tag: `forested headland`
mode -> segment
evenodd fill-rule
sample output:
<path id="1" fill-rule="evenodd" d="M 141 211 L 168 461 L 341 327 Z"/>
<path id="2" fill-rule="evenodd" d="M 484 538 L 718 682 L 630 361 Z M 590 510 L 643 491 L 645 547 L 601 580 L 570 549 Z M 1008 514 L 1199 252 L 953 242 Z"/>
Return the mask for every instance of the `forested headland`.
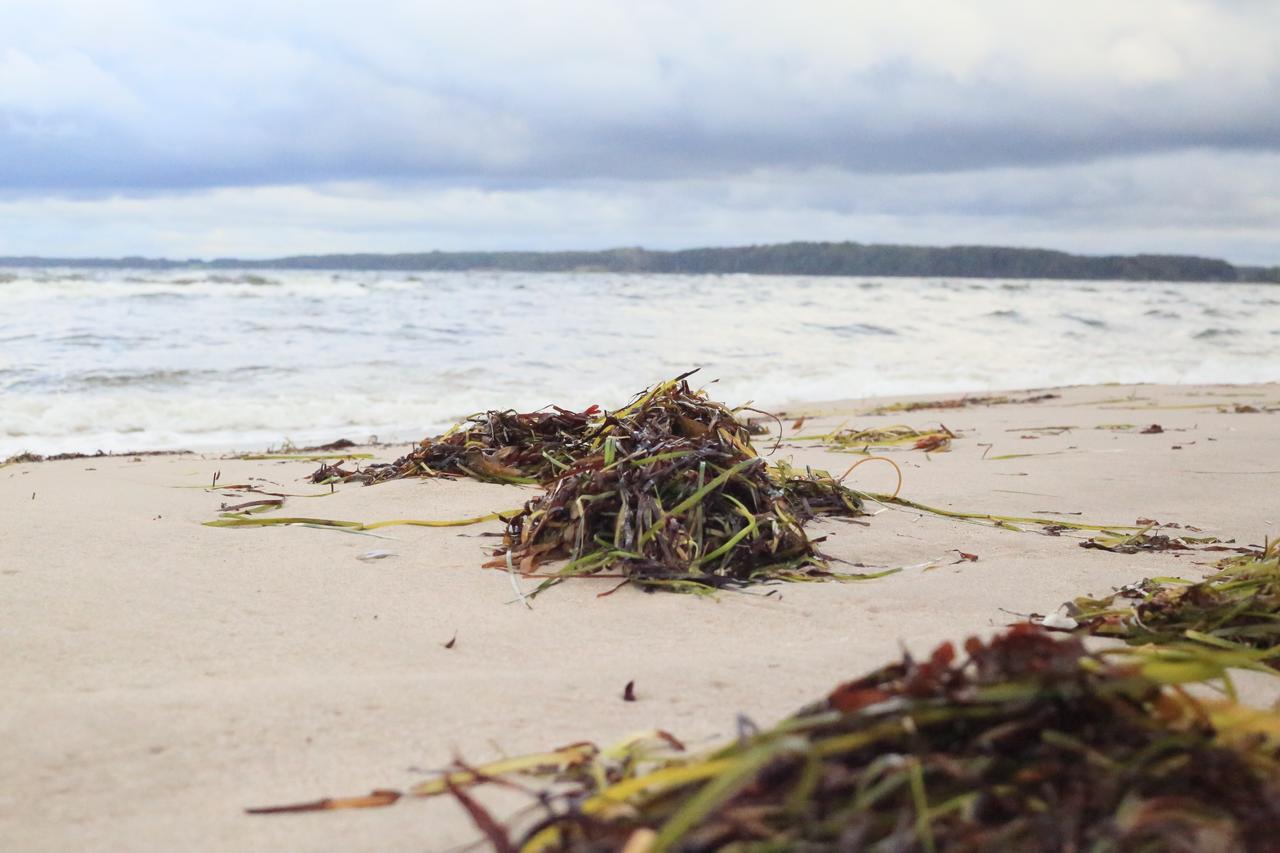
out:
<path id="1" fill-rule="evenodd" d="M 31 267 L 71 266 L 137 268 L 311 269 L 316 270 L 584 272 L 856 276 L 958 277 L 1233 282 L 1243 281 L 1280 283 L 1280 267 L 1236 266 L 1224 260 L 1196 256 L 1150 254 L 1091 256 L 1041 249 L 975 246 L 936 247 L 866 244 L 851 242 L 794 242 L 781 244 L 665 251 L 631 248 L 591 251 L 426 252 L 422 253 L 301 255 L 269 259 L 246 259 L 64 258 L 16 257 L 0 258 L 0 266 Z"/>

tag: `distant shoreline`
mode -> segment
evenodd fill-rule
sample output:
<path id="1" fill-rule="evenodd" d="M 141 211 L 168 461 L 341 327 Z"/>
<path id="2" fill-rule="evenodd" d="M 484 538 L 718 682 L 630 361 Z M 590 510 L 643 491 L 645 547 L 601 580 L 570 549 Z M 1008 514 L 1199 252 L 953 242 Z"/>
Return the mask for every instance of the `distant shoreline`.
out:
<path id="1" fill-rule="evenodd" d="M 651 274 L 747 274 L 770 275 L 990 278 L 1029 278 L 1038 279 L 1280 283 L 1280 267 L 1242 266 L 1218 259 L 1193 256 L 1152 254 L 1088 256 L 1043 249 L 973 246 L 936 247 L 820 242 L 795 242 L 779 244 L 659 251 L 635 248 L 588 251 L 527 252 L 426 252 L 422 253 L 298 255 L 271 259 L 238 259 L 92 258 L 0 257 L 0 267 L 53 268 L 312 270 L 426 272 L 457 271 L 642 273 Z"/>

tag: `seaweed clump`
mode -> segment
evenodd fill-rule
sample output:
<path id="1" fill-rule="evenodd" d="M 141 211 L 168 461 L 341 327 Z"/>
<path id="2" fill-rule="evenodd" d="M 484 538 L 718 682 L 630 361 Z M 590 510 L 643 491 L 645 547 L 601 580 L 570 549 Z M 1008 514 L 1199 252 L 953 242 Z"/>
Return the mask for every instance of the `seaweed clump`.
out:
<path id="1" fill-rule="evenodd" d="M 1267 544 L 1261 551 L 1220 561 L 1218 571 L 1197 584 L 1175 579 L 1145 580 L 1102 599 L 1077 598 L 1072 606 L 1073 617 L 1093 634 L 1121 639 L 1133 644 L 1172 644 L 1190 641 L 1244 653 L 1247 657 L 1280 669 L 1280 539 Z"/>
<path id="2" fill-rule="evenodd" d="M 636 736 L 605 750 L 582 742 L 552 752 L 458 769 L 410 789 L 411 796 L 455 795 L 497 849 L 525 851 L 626 851 L 937 850 L 1266 850 L 1280 829 L 1280 714 L 1194 696 L 1180 685 L 1227 677 L 1220 650 L 1202 649 L 1194 656 L 1125 648 L 1090 654 L 1078 637 L 1057 638 L 1034 625 L 1020 624 L 988 641 L 970 638 L 959 652 L 946 642 L 921 661 L 909 656 L 832 690 L 825 698 L 765 731 L 744 725 L 738 739 L 696 756 L 665 731 Z M 499 823 L 464 791 L 491 782 L 522 789 L 518 776 L 556 783 L 516 825 Z M 393 803 L 401 794 L 383 791 L 380 801 L 352 798 L 254 810 L 271 812 L 360 807 Z"/>
<path id="3" fill-rule="evenodd" d="M 693 590 L 779 578 L 856 577 L 834 573 L 802 527 L 817 515 L 855 515 L 861 511 L 861 498 L 824 472 L 799 473 L 787 467 L 771 467 L 753 450 L 749 429 L 726 407 L 691 389 L 683 376 L 645 391 L 622 409 L 605 414 L 544 492 L 508 520 L 503 546 L 487 566 L 534 574 L 541 562 L 557 559 L 569 560 L 548 582 L 577 575 L 605 573 L 646 586 Z"/>
<path id="4" fill-rule="evenodd" d="M 580 768 L 574 775 L 583 789 L 526 834 L 514 848 L 526 851 L 647 850 L 931 850 L 1268 849 L 1280 828 L 1280 748 L 1263 730 L 1276 731 L 1274 714 L 1241 725 L 1238 705 L 1213 705 L 1166 686 L 1180 670 L 1114 662 L 1087 653 L 1077 638 L 1059 640 L 1032 626 L 1021 625 L 986 643 L 971 637 L 962 656 L 947 642 L 925 660 L 904 659 L 835 689 L 825 699 L 773 728 L 694 759 L 678 756 L 596 782 Z"/>
<path id="5" fill-rule="evenodd" d="M 611 576 L 652 588 L 695 591 L 772 579 L 859 579 L 876 575 L 835 573 L 802 528 L 817 516 L 854 516 L 862 513 L 862 497 L 828 473 L 767 464 L 752 446 L 753 429 L 730 408 L 689 387 L 687 373 L 642 392 L 620 410 L 606 411 L 595 405 L 579 413 L 555 406 L 536 412 L 493 411 L 474 415 L 439 437 L 424 439 L 414 451 L 390 463 L 349 470 L 338 464 L 324 464 L 309 478 L 316 483 L 360 481 L 369 484 L 410 477 L 468 477 L 487 482 L 543 486 L 545 492 L 504 517 L 504 545 L 485 566 L 535 575 L 544 561 L 569 560 L 547 582 L 586 574 Z"/>

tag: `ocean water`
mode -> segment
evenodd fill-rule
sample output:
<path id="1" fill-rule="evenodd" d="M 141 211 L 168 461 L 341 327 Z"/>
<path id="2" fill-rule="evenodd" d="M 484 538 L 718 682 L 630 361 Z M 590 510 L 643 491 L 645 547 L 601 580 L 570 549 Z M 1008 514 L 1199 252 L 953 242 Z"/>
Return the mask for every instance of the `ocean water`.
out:
<path id="1" fill-rule="evenodd" d="M 273 272 L 0 269 L 0 458 L 26 450 L 39 453 L 169 449 L 252 449 L 346 438 L 418 439 L 472 412 L 498 407 L 619 405 L 645 385 L 698 366 L 720 400 L 774 404 L 884 394 L 968 392 L 1099 382 L 1248 382 L 1280 379 L 1280 286 L 1231 284 L 588 274 Z"/>

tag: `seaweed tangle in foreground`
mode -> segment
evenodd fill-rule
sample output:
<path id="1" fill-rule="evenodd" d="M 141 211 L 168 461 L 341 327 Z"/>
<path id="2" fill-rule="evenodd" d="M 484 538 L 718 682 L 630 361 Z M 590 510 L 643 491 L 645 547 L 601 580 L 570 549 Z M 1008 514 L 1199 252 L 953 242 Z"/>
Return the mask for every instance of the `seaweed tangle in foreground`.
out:
<path id="1" fill-rule="evenodd" d="M 634 737 L 605 750 L 581 742 L 552 752 L 456 770 L 411 789 L 409 796 L 455 795 L 498 851 L 629 851 L 952 850 L 1271 850 L 1280 826 L 1280 714 L 1194 696 L 1180 685 L 1225 676 L 1218 649 L 1183 652 L 1122 649 L 1089 654 L 1078 637 L 1058 638 L 1024 623 L 986 642 L 971 637 L 961 653 L 943 643 L 926 660 L 904 659 L 837 687 L 822 700 L 765 732 L 747 731 L 717 750 L 691 756 L 675 738 L 661 731 Z M 525 787 L 530 776 L 550 785 L 519 821 L 522 831 L 496 821 L 465 790 L 485 782 Z M 370 796 L 256 810 L 271 812 L 389 805 L 402 794 L 383 790 Z"/>
<path id="2" fill-rule="evenodd" d="M 826 699 L 776 728 L 693 761 L 680 761 L 597 787 L 586 781 L 584 796 L 525 835 L 519 849 L 538 850 L 672 849 L 691 850 L 883 849 L 910 850 L 1266 849 L 1280 831 L 1280 750 L 1261 733 L 1233 739 L 1215 727 L 1211 709 L 1132 664 L 1113 664 L 1086 653 L 1077 639 L 1058 640 L 1022 625 L 988 643 L 969 639 L 963 660 L 945 643 L 926 661 L 906 659 L 836 688 Z"/>

